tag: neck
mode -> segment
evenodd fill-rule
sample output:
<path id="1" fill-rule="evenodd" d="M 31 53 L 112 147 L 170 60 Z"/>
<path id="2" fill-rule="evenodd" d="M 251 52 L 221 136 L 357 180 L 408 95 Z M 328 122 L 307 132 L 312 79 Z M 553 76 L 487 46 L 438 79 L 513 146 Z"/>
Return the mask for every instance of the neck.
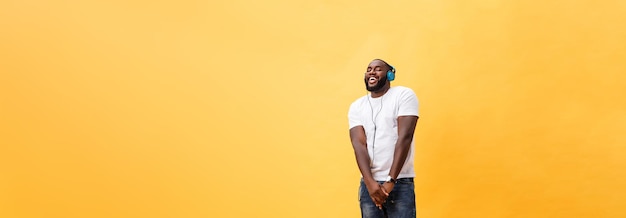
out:
<path id="1" fill-rule="evenodd" d="M 373 98 L 377 98 L 382 96 L 390 89 L 390 85 L 388 84 L 387 83 L 384 87 L 377 91 L 371 91 L 370 94 L 371 92 L 371 97 Z"/>

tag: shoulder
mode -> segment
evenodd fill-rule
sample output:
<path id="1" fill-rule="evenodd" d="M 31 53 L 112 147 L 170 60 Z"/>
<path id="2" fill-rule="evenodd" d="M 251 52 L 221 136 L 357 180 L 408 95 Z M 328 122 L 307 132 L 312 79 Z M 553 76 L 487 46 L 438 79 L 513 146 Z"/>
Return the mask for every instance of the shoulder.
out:
<path id="1" fill-rule="evenodd" d="M 367 101 L 367 95 L 363 96 L 358 98 L 350 104 L 350 109 L 354 109 L 359 107 L 363 105 L 363 103 Z"/>
<path id="2" fill-rule="evenodd" d="M 390 89 L 391 90 L 393 90 L 394 95 L 403 96 L 414 96 L 416 95 L 414 91 L 410 88 L 402 86 L 395 86 Z"/>
<path id="3" fill-rule="evenodd" d="M 390 88 L 396 92 L 413 92 L 413 90 L 411 88 L 403 86 L 395 86 Z"/>

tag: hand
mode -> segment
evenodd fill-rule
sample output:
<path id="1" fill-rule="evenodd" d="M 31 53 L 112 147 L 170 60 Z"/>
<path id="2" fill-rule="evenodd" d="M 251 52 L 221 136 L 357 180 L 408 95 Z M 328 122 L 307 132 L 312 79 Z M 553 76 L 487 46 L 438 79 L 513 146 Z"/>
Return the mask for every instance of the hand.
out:
<path id="1" fill-rule="evenodd" d="M 382 186 L 384 190 L 387 194 L 391 193 L 395 185 L 395 183 L 391 182 L 384 182 Z"/>
<path id="2" fill-rule="evenodd" d="M 368 183 L 366 185 L 369 194 L 376 206 L 380 209 L 382 209 L 382 205 L 386 200 L 388 196 L 388 194 L 384 189 L 382 185 L 375 181 Z"/>

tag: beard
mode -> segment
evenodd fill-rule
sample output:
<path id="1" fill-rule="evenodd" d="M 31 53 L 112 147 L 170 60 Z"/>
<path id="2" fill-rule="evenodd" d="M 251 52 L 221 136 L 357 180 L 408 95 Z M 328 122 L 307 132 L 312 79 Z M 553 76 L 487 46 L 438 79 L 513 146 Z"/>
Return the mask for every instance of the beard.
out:
<path id="1" fill-rule="evenodd" d="M 385 85 L 387 82 L 387 77 L 385 76 L 379 80 L 375 86 L 368 86 L 368 78 L 366 78 L 364 79 L 366 88 L 367 91 L 374 92 L 381 90 Z"/>

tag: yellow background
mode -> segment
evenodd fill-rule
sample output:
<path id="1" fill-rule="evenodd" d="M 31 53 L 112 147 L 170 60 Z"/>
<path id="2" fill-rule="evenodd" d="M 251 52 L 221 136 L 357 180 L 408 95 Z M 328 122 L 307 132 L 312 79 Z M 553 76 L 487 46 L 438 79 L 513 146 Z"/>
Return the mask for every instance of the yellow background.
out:
<path id="1" fill-rule="evenodd" d="M 416 184 L 418 217 L 626 217 L 626 75 L 626 4 L 622 1 L 493 1 L 284 1 L 118 1 L 32 1 L 4 0 L 0 5 L 0 217 L 359 217 L 357 190 L 359 175 L 348 138 L 347 106 L 365 93 L 362 77 L 369 60 L 381 57 L 397 67 L 397 80 L 391 84 L 412 87 L 419 97 L 421 118 L 416 131 Z"/>

